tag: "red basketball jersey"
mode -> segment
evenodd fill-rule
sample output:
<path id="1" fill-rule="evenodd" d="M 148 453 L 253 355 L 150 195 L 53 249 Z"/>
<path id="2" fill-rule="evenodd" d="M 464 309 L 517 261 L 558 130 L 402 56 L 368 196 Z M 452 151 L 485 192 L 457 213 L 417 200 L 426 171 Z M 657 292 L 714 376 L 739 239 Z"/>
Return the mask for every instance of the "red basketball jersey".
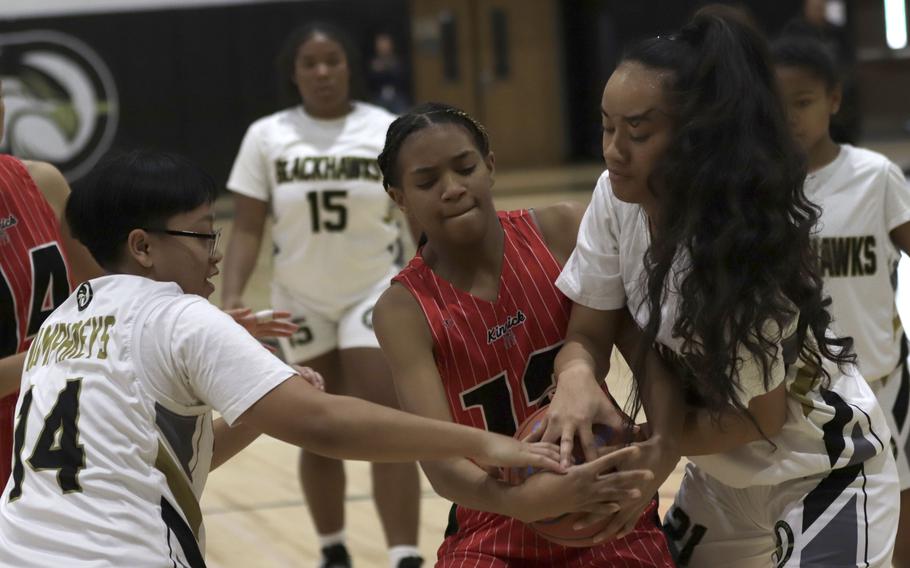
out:
<path id="1" fill-rule="evenodd" d="M 32 179 L 23 163 L 10 156 L 0 154 L 0 323 L 0 358 L 26 350 L 40 326 L 51 312 L 68 297 L 71 287 L 66 259 L 61 242 L 58 220 L 54 212 Z M 0 487 L 6 483 L 11 468 L 13 416 L 18 394 L 14 394 L 0 400 Z"/>
<path id="2" fill-rule="evenodd" d="M 447 394 L 450 410 L 456 422 L 512 436 L 519 425 L 535 410 L 553 382 L 553 364 L 566 332 L 572 302 L 554 285 L 561 268 L 541 238 L 530 211 L 499 212 L 499 218 L 504 231 L 504 253 L 497 300 L 491 302 L 474 297 L 435 275 L 418 254 L 394 279 L 413 294 L 423 310 L 433 338 L 435 360 Z M 630 566 L 673 566 L 665 539 L 656 521 L 656 502 L 645 513 L 630 536 L 591 548 L 569 548 L 548 542 L 514 518 L 455 507 L 448 535 L 440 548 L 437 566 L 458 566 L 464 568 L 491 568 L 503 566 L 574 566 L 597 567 Z"/>

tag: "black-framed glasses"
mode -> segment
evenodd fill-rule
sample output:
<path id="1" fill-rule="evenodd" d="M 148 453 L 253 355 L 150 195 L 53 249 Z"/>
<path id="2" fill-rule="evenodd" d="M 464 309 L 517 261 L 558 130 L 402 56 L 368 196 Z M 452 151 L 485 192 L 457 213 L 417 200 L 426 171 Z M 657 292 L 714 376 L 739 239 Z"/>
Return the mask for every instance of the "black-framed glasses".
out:
<path id="1" fill-rule="evenodd" d="M 143 228 L 147 232 L 164 234 L 202 239 L 206 239 L 211 241 L 209 252 L 209 257 L 214 257 L 218 248 L 221 236 L 221 229 L 219 228 L 211 233 L 189 231 L 160 228 Z"/>

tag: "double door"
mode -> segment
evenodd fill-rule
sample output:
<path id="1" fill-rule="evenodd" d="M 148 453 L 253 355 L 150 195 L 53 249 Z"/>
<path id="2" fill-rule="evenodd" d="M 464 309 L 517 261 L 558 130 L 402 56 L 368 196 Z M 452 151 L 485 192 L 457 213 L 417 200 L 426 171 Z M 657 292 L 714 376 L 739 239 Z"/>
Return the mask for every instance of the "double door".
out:
<path id="1" fill-rule="evenodd" d="M 563 104 L 565 79 L 563 71 L 560 9 L 556 0 L 412 0 L 411 13 L 415 96 L 418 101 L 441 101 L 460 107 L 484 124 L 490 133 L 498 166 L 529 167 L 559 164 L 565 157 L 567 147 Z"/>

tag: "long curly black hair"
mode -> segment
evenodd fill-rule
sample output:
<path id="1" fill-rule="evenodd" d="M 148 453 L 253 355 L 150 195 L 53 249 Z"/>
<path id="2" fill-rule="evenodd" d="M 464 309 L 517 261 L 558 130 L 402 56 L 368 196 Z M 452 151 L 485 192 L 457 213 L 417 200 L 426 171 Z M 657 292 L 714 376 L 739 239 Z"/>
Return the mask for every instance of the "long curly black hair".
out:
<path id="1" fill-rule="evenodd" d="M 646 349 L 654 343 L 661 325 L 661 308 L 670 293 L 678 295 L 678 313 L 671 332 L 681 339 L 687 387 L 714 416 L 731 405 L 746 411 L 737 395 L 738 372 L 745 353 L 758 361 L 768 389 L 772 366 L 779 355 L 782 331 L 798 316 L 799 359 L 815 371 L 816 381 L 831 381 L 822 366 L 823 357 L 842 365 L 853 361 L 852 340 L 825 334 L 831 321 L 810 239 L 821 212 L 802 191 L 807 167 L 788 129 L 764 38 L 733 11 L 715 6 L 700 10 L 677 34 L 645 40 L 629 49 L 622 60 L 667 72 L 666 87 L 674 117 L 674 137 L 649 183 L 664 213 L 656 219 L 655 236 L 644 259 L 646 299 L 650 315 L 633 369 L 641 369 Z M 636 391 L 633 412 L 641 405 Z"/>

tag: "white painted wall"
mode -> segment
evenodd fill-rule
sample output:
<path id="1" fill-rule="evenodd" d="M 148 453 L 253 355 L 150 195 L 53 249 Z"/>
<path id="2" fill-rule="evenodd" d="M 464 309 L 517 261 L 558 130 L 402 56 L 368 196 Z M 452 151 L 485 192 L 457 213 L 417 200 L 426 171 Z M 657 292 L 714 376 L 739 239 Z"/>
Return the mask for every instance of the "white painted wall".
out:
<path id="1" fill-rule="evenodd" d="M 284 2 L 302 2 L 311 0 L 0 0 L 0 20 L 34 17 L 62 16 L 80 14 L 95 13 L 194 8 L 209 6 Z"/>

